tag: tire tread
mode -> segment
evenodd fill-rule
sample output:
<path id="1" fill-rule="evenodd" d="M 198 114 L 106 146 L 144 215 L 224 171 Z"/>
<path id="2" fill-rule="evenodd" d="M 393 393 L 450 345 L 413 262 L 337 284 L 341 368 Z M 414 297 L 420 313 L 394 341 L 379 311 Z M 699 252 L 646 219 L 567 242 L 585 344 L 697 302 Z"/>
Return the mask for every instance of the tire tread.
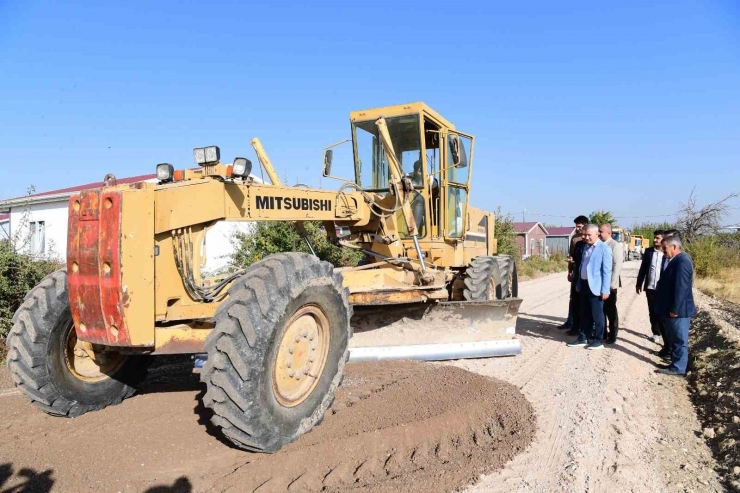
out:
<path id="1" fill-rule="evenodd" d="M 342 378 L 346 354 L 339 360 L 337 373 L 328 392 L 312 415 L 304 419 L 298 432 L 291 436 L 283 436 L 276 433 L 256 403 L 249 400 L 256 390 L 264 359 L 274 327 L 292 299 L 318 278 L 328 278 L 328 282 L 342 297 L 347 318 L 348 339 L 351 335 L 350 321 L 352 309 L 348 302 L 349 290 L 343 287 L 341 274 L 334 272 L 332 265 L 309 255 L 294 253 L 272 255 L 248 268 L 244 275 L 230 287 L 228 299 L 220 306 L 214 317 L 216 325 L 207 338 L 206 345 L 209 357 L 201 372 L 201 381 L 206 384 L 206 393 L 203 400 L 205 406 L 213 411 L 212 423 L 220 427 L 223 435 L 240 448 L 255 452 L 273 452 L 295 439 L 320 421 L 334 398 L 334 393 Z"/>

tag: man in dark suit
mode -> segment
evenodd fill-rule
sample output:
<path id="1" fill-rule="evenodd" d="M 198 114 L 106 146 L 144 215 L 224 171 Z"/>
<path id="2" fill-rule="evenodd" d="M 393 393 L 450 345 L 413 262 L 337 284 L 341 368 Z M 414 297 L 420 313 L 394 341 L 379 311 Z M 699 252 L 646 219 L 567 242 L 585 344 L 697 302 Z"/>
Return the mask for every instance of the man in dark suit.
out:
<path id="1" fill-rule="evenodd" d="M 579 293 L 575 290 L 579 277 L 579 273 L 584 249 L 586 245 L 585 238 L 585 226 L 578 235 L 580 239 L 575 244 L 573 250 L 573 271 L 568 274 L 568 278 L 572 283 L 570 306 L 572 310 L 572 325 L 566 334 L 573 336 L 580 335 L 581 306 Z"/>
<path id="2" fill-rule="evenodd" d="M 584 228 L 589 222 L 587 216 L 580 215 L 574 219 L 575 228 L 576 230 L 570 240 L 568 264 L 568 273 L 567 278 L 571 285 L 568 317 L 565 323 L 558 327 L 559 330 L 570 330 L 569 334 L 573 335 L 577 335 L 579 331 L 579 296 L 575 289 L 577 278 L 577 272 L 576 263 L 580 263 L 580 252 L 576 254 L 577 245 L 582 244 Z"/>
<path id="3" fill-rule="evenodd" d="M 652 336 L 650 337 L 651 341 L 657 344 L 660 337 L 663 347 L 660 356 L 669 355 L 669 349 L 665 343 L 665 329 L 660 318 L 655 312 L 655 294 L 658 282 L 660 278 L 663 258 L 662 246 L 661 242 L 664 234 L 664 230 L 654 230 L 653 246 L 646 249 L 641 261 L 640 267 L 637 278 L 636 291 L 638 295 L 644 290 L 647 298 Z"/>
<path id="4" fill-rule="evenodd" d="M 697 314 L 692 292 L 694 271 L 690 257 L 682 251 L 682 243 L 679 237 L 675 235 L 662 239 L 663 250 L 668 262 L 661 276 L 656 293 L 655 305 L 657 314 L 662 317 L 665 324 L 670 353 L 671 364 L 667 367 L 659 369 L 658 373 L 681 376 L 685 375 L 688 363 L 688 343 L 690 319 Z"/>

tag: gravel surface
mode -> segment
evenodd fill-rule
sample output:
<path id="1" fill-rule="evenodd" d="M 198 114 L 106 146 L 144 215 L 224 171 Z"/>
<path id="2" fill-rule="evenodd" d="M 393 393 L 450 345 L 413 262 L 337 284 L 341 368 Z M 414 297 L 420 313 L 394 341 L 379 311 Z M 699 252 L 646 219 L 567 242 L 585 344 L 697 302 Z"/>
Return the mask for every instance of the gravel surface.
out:
<path id="1" fill-rule="evenodd" d="M 532 445 L 499 473 L 485 476 L 468 492 L 687 492 L 723 491 L 714 469 L 716 465 L 709 448 L 701 437 L 702 427 L 697 419 L 684 379 L 654 373 L 658 359 L 653 353 L 660 348 L 647 339 L 650 333 L 646 298 L 633 291 L 640 262 L 632 261 L 624 264 L 618 302 L 621 329 L 618 343 L 601 351 L 588 351 L 582 348 L 568 348 L 564 343 L 572 338 L 555 329 L 566 319 L 569 291 L 563 273 L 523 283 L 520 293 L 524 299 L 517 328 L 523 347 L 523 355 L 513 358 L 461 361 L 457 363 L 462 368 L 508 381 L 520 389 L 533 405 L 538 418 L 538 432 Z"/>
<path id="2" fill-rule="evenodd" d="M 691 344 L 694 351 L 690 363 L 689 381 L 692 400 L 697 409 L 703 427 L 702 436 L 709 442 L 718 464 L 717 470 L 725 486 L 731 491 L 740 491 L 740 306 L 725 302 L 721 302 L 700 294 L 696 299 L 701 312 L 692 325 Z"/>
<path id="3" fill-rule="evenodd" d="M 297 492 L 323 487 L 327 491 L 344 491 L 351 488 L 385 491 L 430 491 L 457 490 L 467 484 L 469 492 L 699 492 L 724 490 L 714 468 L 721 470 L 727 482 L 728 465 L 716 463 L 707 440 L 713 445 L 721 434 L 715 427 L 715 438 L 706 440 L 684 379 L 654 374 L 657 346 L 647 340 L 649 325 L 645 297 L 633 293 L 638 261 L 625 264 L 619 302 L 622 330 L 617 345 L 598 352 L 565 347 L 566 336 L 556 329 L 567 313 L 568 285 L 561 273 L 522 283 L 520 293 L 525 300 L 517 328 L 524 354 L 515 357 L 406 366 L 388 365 L 369 369 L 349 364 L 348 378 L 335 407 L 322 426 L 274 456 L 256 456 L 228 447 L 210 426 L 199 400 L 203 392 L 186 359 L 170 358 L 154 370 L 140 394 L 118 406 L 72 420 L 52 418 L 32 408 L 8 383 L 3 367 L 0 371 L 0 491 L 25 484 L 23 491 L 147 491 L 151 493 L 206 491 L 251 491 L 259 474 L 277 478 L 256 491 L 284 490 L 286 478 Z M 458 371 L 455 366 L 508 384 Z M 313 478 L 328 473 L 320 485 Z M 500 430 L 487 425 L 504 422 Z M 501 430 L 517 432 L 507 437 Z"/>

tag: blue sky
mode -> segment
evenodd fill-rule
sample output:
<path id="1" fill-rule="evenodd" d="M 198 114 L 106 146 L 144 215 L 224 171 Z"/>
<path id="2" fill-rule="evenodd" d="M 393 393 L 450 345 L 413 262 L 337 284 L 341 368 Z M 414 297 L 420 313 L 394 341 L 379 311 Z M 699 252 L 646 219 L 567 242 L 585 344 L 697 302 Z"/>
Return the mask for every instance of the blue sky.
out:
<path id="1" fill-rule="evenodd" d="M 740 190 L 740 5 L 737 1 L 576 2 L 264 2 L 28 2 L 0 0 L 0 171 L 0 199 L 21 195 L 31 183 L 40 191 L 99 180 L 109 171 L 120 177 L 153 172 L 158 162 L 192 166 L 192 147 L 219 144 L 224 162 L 242 154 L 256 162 L 248 140 L 259 135 L 280 173 L 295 181 L 318 186 L 322 147 L 349 136 L 348 113 L 352 110 L 423 100 L 476 138 L 472 204 L 491 210 L 498 206 L 525 219 L 567 224 L 577 214 L 608 208 L 626 224 L 674 212 L 694 187 L 701 203 Z M 740 199 L 733 213 L 726 223 L 740 223 Z M 336 186 L 322 179 L 322 187 Z"/>

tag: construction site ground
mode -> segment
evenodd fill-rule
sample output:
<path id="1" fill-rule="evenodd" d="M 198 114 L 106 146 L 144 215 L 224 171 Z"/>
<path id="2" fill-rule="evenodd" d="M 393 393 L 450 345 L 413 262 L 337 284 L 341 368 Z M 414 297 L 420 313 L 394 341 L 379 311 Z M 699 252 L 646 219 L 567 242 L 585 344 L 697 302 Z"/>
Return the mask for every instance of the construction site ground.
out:
<path id="1" fill-rule="evenodd" d="M 255 455 L 236 450 L 221 440 L 200 403 L 203 391 L 188 359 L 168 359 L 155 368 L 140 393 L 118 406 L 72 420 L 48 417 L 34 408 L 14 389 L 6 367 L 0 368 L 0 492 L 93 491 L 146 491 L 150 493 L 205 491 L 446 491 L 493 492 L 688 492 L 723 491 L 723 485 L 732 489 L 732 457 L 715 462 L 710 446 L 727 451 L 727 442 L 716 436 L 706 442 L 692 396 L 705 423 L 715 419 L 718 432 L 730 433 L 734 428 L 722 426 L 733 414 L 724 408 L 721 417 L 697 397 L 712 381 L 707 375 L 689 380 L 654 374 L 657 346 L 648 340 L 649 324 L 645 297 L 636 295 L 634 285 L 639 261 L 625 264 L 618 304 L 622 328 L 619 343 L 599 352 L 565 346 L 568 336 L 556 329 L 567 315 L 569 287 L 562 273 L 522 283 L 519 292 L 524 299 L 517 329 L 523 352 L 515 357 L 421 364 L 408 362 L 351 365 L 333 408 L 322 425 L 276 455 Z M 707 300 L 699 301 L 705 313 L 714 309 Z M 711 313 L 701 323 L 712 325 Z M 725 332 L 737 329 L 726 323 Z M 705 361 L 705 373 L 713 365 Z"/>

